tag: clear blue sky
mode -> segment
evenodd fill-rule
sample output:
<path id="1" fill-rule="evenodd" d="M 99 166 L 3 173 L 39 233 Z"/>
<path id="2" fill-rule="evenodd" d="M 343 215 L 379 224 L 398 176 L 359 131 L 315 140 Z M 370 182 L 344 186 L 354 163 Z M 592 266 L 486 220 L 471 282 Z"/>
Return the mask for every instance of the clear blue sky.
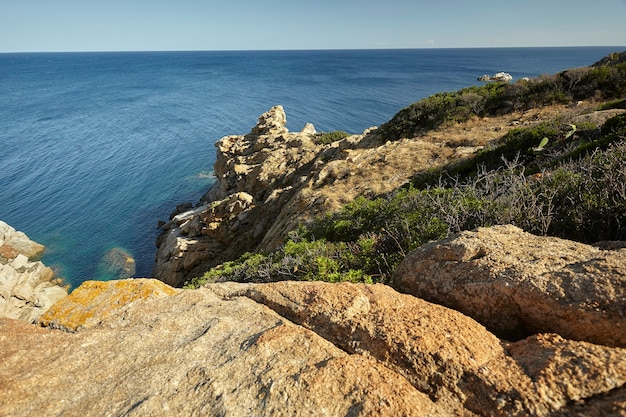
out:
<path id="1" fill-rule="evenodd" d="M 220 0 L 0 0 L 0 52 L 59 51 L 216 50 L 315 49 L 463 47 L 557 46 L 626 46 L 626 0 L 531 0 L 527 1 L 439 0 L 430 1 L 410 0 Z"/>

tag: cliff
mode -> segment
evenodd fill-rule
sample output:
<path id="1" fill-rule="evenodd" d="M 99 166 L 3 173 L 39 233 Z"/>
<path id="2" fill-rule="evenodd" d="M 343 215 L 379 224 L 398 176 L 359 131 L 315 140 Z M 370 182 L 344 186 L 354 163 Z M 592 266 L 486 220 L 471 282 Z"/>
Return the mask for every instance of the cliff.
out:
<path id="1" fill-rule="evenodd" d="M 67 296 L 67 288 L 54 276 L 54 272 L 36 259 L 44 252 L 44 246 L 32 241 L 22 232 L 17 231 L 4 222 L 0 221 L 0 317 L 5 317 L 22 320 L 33 323 L 58 300 Z"/>
<path id="2" fill-rule="evenodd" d="M 198 205 L 175 215 L 162 228 L 162 233 L 157 242 L 157 253 L 153 276 L 173 286 L 180 286 L 190 279 L 200 275 L 211 267 L 236 258 L 246 252 L 272 251 L 285 242 L 290 231 L 324 213 L 335 210 L 358 196 L 373 196 L 392 191 L 408 181 L 415 173 L 428 168 L 470 156 L 498 134 L 481 126 L 459 135 L 451 142 L 444 132 L 433 132 L 432 136 L 385 143 L 375 127 L 368 129 L 364 133 L 326 144 L 310 123 L 301 132 L 290 133 L 285 126 L 286 116 L 282 106 L 277 106 L 260 116 L 258 124 L 246 135 L 224 137 L 215 144 L 218 150 L 214 168 L 217 181 Z M 511 129 L 502 121 L 503 129 Z M 533 111 L 524 117 L 533 118 Z"/>

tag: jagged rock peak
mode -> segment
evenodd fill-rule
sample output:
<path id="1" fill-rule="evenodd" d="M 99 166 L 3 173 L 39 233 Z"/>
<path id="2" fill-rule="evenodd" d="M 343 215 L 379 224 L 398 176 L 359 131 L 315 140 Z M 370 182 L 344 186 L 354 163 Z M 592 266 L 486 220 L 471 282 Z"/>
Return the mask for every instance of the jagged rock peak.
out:
<path id="1" fill-rule="evenodd" d="M 286 127 L 286 114 L 281 104 L 273 107 L 268 111 L 264 113 L 258 118 L 258 122 L 255 127 L 252 127 L 251 134 L 260 135 L 278 135 L 288 133 L 288 129 Z"/>

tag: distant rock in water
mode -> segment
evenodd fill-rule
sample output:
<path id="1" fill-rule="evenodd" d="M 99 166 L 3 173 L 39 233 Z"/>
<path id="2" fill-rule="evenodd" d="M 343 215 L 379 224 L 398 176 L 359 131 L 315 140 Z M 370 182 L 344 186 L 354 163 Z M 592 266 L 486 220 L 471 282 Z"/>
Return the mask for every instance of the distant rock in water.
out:
<path id="1" fill-rule="evenodd" d="M 99 265 L 99 273 L 103 276 L 113 279 L 123 279 L 132 277 L 136 271 L 136 264 L 134 258 L 124 248 L 115 247 L 107 252 L 102 259 Z"/>
<path id="2" fill-rule="evenodd" d="M 493 82 L 508 82 L 512 81 L 513 77 L 508 73 L 503 72 L 499 72 L 493 75 L 483 75 L 477 78 L 478 81 Z"/>
<path id="3" fill-rule="evenodd" d="M 36 259 L 43 254 L 44 246 L 31 240 L 22 232 L 17 231 L 6 223 L 0 220 L 0 317 L 11 318 L 33 323 L 58 300 L 67 296 L 67 288 L 62 285 L 61 280 L 57 279 L 51 269 Z"/>

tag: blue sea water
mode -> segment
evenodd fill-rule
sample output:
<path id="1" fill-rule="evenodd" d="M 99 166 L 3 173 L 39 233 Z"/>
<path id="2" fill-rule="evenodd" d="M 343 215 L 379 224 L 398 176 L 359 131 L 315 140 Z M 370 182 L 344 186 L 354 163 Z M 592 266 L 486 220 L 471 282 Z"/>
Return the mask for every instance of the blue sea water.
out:
<path id="1" fill-rule="evenodd" d="M 0 54 L 0 219 L 48 247 L 43 261 L 74 286 L 88 279 L 109 279 L 97 267 L 109 248 L 124 248 L 137 260 L 137 276 L 150 276 L 156 250 L 157 220 L 166 220 L 177 203 L 196 200 L 209 188 L 215 155 L 214 142 L 226 135 L 248 133 L 259 115 L 278 103 L 286 109 L 289 130 L 299 130 L 309 121 L 320 131 L 344 130 L 355 134 L 388 120 L 400 109 L 431 94 L 476 85 L 478 76 L 506 70 L 517 79 L 588 65 L 623 47 L 589 47 L 581 48 L 446 49 L 387 50 L 73 53 Z"/>

